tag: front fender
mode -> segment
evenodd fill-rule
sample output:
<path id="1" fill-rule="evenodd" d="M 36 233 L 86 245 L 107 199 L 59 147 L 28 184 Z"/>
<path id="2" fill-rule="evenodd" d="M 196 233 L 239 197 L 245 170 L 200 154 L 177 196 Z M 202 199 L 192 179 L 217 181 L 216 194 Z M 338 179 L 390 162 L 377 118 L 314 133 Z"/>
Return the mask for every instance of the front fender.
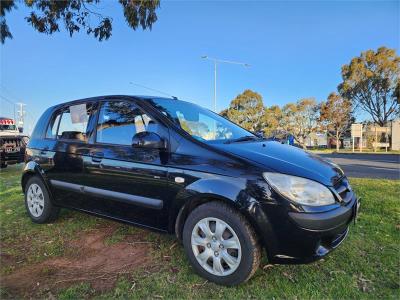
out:
<path id="1" fill-rule="evenodd" d="M 207 178 L 198 180 L 185 187 L 185 194 L 193 195 L 197 195 L 202 197 L 208 195 L 227 200 L 240 205 L 246 199 L 243 199 L 243 192 L 246 188 L 246 184 L 247 180 L 240 178 L 230 178 L 225 177 L 223 178 Z M 184 196 L 183 194 L 178 196 Z"/>

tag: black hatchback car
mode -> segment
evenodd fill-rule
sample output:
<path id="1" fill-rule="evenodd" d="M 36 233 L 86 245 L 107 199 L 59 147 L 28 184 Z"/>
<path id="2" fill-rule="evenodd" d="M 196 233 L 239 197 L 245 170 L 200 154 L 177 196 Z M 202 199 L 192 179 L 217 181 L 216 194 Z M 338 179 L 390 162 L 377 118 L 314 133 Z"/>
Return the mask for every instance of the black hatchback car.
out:
<path id="1" fill-rule="evenodd" d="M 218 284 L 234 285 L 250 279 L 258 267 L 263 249 L 271 263 L 307 263 L 325 256 L 345 239 L 350 222 L 356 217 L 359 202 L 342 171 L 338 166 L 300 149 L 261 138 L 218 115 L 191 103 L 166 98 L 133 96 L 105 96 L 74 101 L 49 108 L 38 121 L 26 151 L 26 163 L 22 178 L 26 209 L 33 222 L 42 223 L 54 221 L 61 206 L 124 222 L 174 234 L 182 241 L 188 258 L 194 269 L 203 277 Z"/>

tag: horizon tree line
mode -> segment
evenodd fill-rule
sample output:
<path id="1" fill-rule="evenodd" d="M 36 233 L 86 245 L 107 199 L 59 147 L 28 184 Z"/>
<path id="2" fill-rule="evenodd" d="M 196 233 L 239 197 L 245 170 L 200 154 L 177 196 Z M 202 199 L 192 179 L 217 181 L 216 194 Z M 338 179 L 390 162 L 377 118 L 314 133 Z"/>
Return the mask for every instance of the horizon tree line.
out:
<path id="1" fill-rule="evenodd" d="M 351 124 L 355 122 L 355 116 L 363 111 L 370 116 L 372 122 L 380 126 L 384 126 L 394 119 L 400 117 L 400 59 L 395 50 L 380 46 L 377 51 L 369 50 L 362 52 L 360 56 L 354 57 L 349 64 L 342 65 L 342 82 L 337 86 L 337 91 L 331 92 L 325 100 L 318 103 L 314 97 L 303 98 L 294 103 L 288 103 L 282 107 L 275 105 L 268 107 L 264 105 L 262 96 L 257 92 L 247 89 L 232 100 L 228 108 L 224 109 L 220 114 L 248 130 L 254 132 L 261 132 L 266 136 L 273 136 L 279 131 L 291 134 L 298 143 L 304 147 L 306 139 L 311 133 L 320 132 L 326 132 L 328 136 L 335 139 L 337 150 L 340 146 L 340 141 L 350 129 Z"/>

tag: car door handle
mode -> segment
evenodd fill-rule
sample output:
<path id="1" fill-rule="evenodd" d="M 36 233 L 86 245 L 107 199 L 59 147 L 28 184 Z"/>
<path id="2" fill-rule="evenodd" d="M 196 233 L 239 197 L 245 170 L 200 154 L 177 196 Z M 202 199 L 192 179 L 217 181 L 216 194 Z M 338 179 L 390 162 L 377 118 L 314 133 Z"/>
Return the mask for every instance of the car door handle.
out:
<path id="1" fill-rule="evenodd" d="M 104 153 L 100 152 L 93 152 L 92 155 L 92 161 L 98 163 L 100 163 L 102 160 L 104 156 Z"/>

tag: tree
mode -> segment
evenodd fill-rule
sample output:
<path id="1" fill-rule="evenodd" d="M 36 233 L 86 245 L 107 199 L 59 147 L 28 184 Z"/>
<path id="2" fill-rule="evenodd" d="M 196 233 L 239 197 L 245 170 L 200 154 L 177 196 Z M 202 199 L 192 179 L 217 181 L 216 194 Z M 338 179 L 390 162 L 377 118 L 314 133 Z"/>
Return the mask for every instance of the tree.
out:
<path id="1" fill-rule="evenodd" d="M 63 24 L 71 37 L 76 32 L 83 30 L 89 35 L 92 35 L 100 41 L 109 39 L 112 34 L 112 18 L 109 16 L 105 16 L 95 11 L 96 5 L 99 5 L 101 0 L 65 0 L 61 1 L 53 0 L 27 0 L 20 2 L 32 10 L 31 14 L 24 19 L 36 30 L 41 33 L 50 34 L 60 30 L 61 23 Z M 160 5 L 160 0 L 118 0 L 122 6 L 125 18 L 129 26 L 134 30 L 141 26 L 143 30 L 148 29 L 152 30 L 152 26 L 157 20 L 156 10 Z M 0 37 L 3 44 L 7 38 L 13 37 L 6 22 L 5 15 L 17 7 L 15 0 L 0 0 Z M 94 18 L 98 21 L 94 24 L 90 21 Z"/>
<path id="2" fill-rule="evenodd" d="M 398 104 L 400 104 L 400 76 L 397 80 L 396 88 L 395 89 L 393 95 L 393 97 L 397 103 Z"/>
<path id="3" fill-rule="evenodd" d="M 263 121 L 264 113 L 264 107 L 262 97 L 261 95 L 253 91 L 249 90 L 245 90 L 243 93 L 238 95 L 235 99 L 231 101 L 229 108 L 225 110 L 220 113 L 222 116 L 226 117 L 235 123 L 250 131 L 254 132 L 258 132 L 263 130 L 264 120 Z"/>
<path id="4" fill-rule="evenodd" d="M 306 139 L 311 133 L 317 131 L 318 107 L 314 98 L 306 98 L 300 100 L 296 103 L 290 103 L 285 105 L 282 110 L 282 116 L 280 124 L 280 127 L 288 133 L 292 134 L 296 141 L 304 148 L 306 147 L 305 145 Z"/>
<path id="5" fill-rule="evenodd" d="M 398 100 L 398 93 L 400 66 L 400 59 L 397 55 L 394 49 L 389 49 L 385 47 L 381 47 L 377 51 L 369 50 L 361 53 L 359 57 L 352 58 L 350 64 L 342 66 L 342 75 L 343 81 L 338 87 L 340 94 L 344 97 L 351 100 L 355 110 L 359 108 L 365 111 L 372 117 L 373 121 L 381 126 L 385 126 L 387 122 L 393 119 L 400 111 L 400 106 Z"/>
<path id="6" fill-rule="evenodd" d="M 264 129 L 263 129 L 265 136 L 270 136 L 274 134 L 279 127 L 282 117 L 282 111 L 279 106 L 275 105 L 268 108 L 266 108 L 265 107 L 263 125 L 264 123 Z"/>
<path id="7" fill-rule="evenodd" d="M 352 114 L 352 105 L 350 101 L 333 92 L 328 97 L 327 102 L 322 102 L 320 108 L 320 115 L 319 120 L 321 125 L 323 129 L 327 131 L 328 135 L 336 139 L 336 150 L 339 151 L 340 140 L 348 129 L 351 122 Z"/>

